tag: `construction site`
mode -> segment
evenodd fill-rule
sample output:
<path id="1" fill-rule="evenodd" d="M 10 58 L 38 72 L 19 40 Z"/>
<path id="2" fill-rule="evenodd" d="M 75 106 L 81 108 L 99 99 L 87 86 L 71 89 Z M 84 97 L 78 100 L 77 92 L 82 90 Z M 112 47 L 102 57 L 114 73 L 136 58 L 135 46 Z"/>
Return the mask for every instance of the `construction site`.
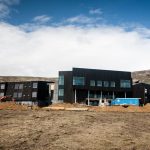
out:
<path id="1" fill-rule="evenodd" d="M 73 150 L 93 150 L 100 150 L 98 149 L 107 150 L 150 150 L 150 138 L 149 134 L 150 128 L 150 105 L 148 104 L 143 107 L 131 106 L 127 108 L 120 106 L 107 106 L 105 107 L 87 106 L 79 104 L 56 104 L 46 107 L 41 108 L 36 106 L 32 107 L 25 105 L 20 105 L 13 102 L 5 102 L 0 104 L 0 125 L 1 129 L 0 136 L 0 150 L 6 150 L 10 149 L 17 150 L 64 150 L 68 149 Z"/>

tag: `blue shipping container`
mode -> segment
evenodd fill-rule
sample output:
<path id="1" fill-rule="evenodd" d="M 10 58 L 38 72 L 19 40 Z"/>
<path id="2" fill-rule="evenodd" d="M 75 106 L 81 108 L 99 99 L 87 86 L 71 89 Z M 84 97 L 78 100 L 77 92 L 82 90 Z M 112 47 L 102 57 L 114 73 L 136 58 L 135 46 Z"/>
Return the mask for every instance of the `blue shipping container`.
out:
<path id="1" fill-rule="evenodd" d="M 113 99 L 111 102 L 112 107 L 113 106 L 116 105 L 124 105 L 122 106 L 128 105 L 126 106 L 132 105 L 139 106 L 139 98 L 115 98 L 117 99 Z"/>

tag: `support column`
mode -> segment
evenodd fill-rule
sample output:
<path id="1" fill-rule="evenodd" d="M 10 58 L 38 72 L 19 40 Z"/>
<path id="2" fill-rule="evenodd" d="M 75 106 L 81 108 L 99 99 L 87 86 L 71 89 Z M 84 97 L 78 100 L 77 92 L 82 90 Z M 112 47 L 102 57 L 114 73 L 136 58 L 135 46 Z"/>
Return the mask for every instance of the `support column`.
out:
<path id="1" fill-rule="evenodd" d="M 125 99 L 126 97 L 126 91 L 125 93 Z"/>
<path id="2" fill-rule="evenodd" d="M 88 107 L 90 103 L 89 96 L 90 98 L 90 91 L 88 89 Z"/>
<path id="3" fill-rule="evenodd" d="M 113 92 L 113 100 L 115 98 L 114 91 Z"/>
<path id="4" fill-rule="evenodd" d="M 75 91 L 75 104 L 77 102 L 76 93 L 76 88 Z"/>
<path id="5" fill-rule="evenodd" d="M 99 102 L 99 107 L 101 105 L 102 101 L 102 92 L 101 90 L 101 94 Z"/>

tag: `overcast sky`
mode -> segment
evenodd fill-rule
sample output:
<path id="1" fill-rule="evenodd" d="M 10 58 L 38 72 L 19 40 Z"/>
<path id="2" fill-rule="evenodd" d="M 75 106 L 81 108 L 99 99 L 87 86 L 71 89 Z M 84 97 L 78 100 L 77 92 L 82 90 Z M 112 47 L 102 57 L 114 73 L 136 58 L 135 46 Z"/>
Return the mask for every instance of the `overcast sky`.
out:
<path id="1" fill-rule="evenodd" d="M 91 68 L 96 69 L 133 71 L 150 69 L 150 23 L 149 19 L 150 9 L 150 2 L 146 0 L 100 0 L 0 0 L 0 75 L 12 75 L 35 76 L 40 76 L 53 77 L 58 76 L 58 70 L 70 70 L 74 67 Z"/>

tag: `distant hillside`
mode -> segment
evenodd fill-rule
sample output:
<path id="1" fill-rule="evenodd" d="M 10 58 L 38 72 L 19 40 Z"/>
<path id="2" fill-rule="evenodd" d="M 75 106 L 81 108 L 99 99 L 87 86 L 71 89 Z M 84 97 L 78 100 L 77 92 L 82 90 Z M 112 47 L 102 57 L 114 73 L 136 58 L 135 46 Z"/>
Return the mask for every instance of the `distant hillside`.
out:
<path id="1" fill-rule="evenodd" d="M 141 71 L 137 71 L 133 72 L 132 73 L 133 82 L 140 81 L 138 82 L 142 82 L 150 84 L 150 70 L 145 70 Z"/>
<path id="2" fill-rule="evenodd" d="M 57 78 L 52 78 L 42 77 L 38 77 L 22 76 L 0 76 L 0 82 L 11 82 L 26 81 L 56 81 Z M 150 70 L 145 70 L 141 71 L 137 71 L 133 72 L 132 73 L 133 82 L 137 82 L 137 81 L 146 83 L 150 84 Z"/>
<path id="3" fill-rule="evenodd" d="M 54 81 L 58 78 L 51 78 L 41 77 L 37 77 L 23 76 L 0 76 L 0 82 L 12 82 L 27 81 Z"/>

